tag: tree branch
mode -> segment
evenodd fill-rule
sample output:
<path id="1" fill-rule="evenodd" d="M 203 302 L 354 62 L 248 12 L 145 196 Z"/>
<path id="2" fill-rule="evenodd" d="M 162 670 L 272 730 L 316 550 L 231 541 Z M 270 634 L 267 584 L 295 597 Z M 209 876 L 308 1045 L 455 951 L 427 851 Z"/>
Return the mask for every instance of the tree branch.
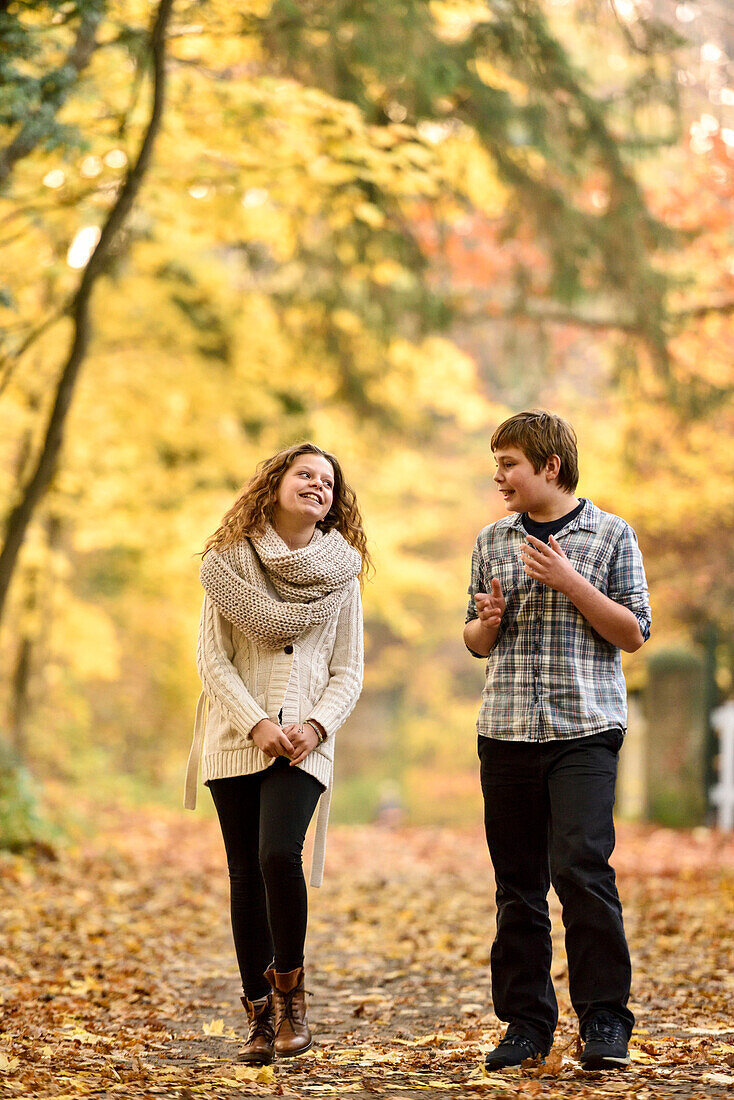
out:
<path id="1" fill-rule="evenodd" d="M 612 315 L 583 314 L 563 306 L 556 306 L 551 302 L 538 303 L 526 302 L 504 307 L 494 303 L 489 303 L 483 308 L 459 313 L 462 322 L 474 324 L 523 320 L 539 323 L 576 327 L 598 331 L 619 331 L 638 336 L 644 332 L 636 321 Z"/>
<path id="2" fill-rule="evenodd" d="M 45 126 L 42 121 L 43 107 L 53 102 L 56 113 L 66 100 L 68 93 L 68 87 L 63 90 L 56 89 L 48 94 L 39 108 L 30 114 L 13 140 L 0 153 L 0 188 L 3 187 L 17 162 L 31 153 L 45 137 Z M 96 47 L 96 32 L 101 19 L 101 11 L 86 11 L 82 17 L 74 43 L 67 56 L 61 69 L 72 68 L 79 75 L 87 66 Z"/>
<path id="3" fill-rule="evenodd" d="M 566 307 L 555 305 L 551 302 L 527 302 L 505 307 L 497 303 L 489 303 L 483 308 L 460 313 L 461 321 L 474 324 L 520 320 L 582 328 L 594 331 L 615 331 L 642 338 L 647 335 L 646 327 L 637 320 L 620 316 L 577 312 Z M 726 315 L 734 313 L 734 299 L 717 302 L 709 302 L 664 313 L 663 322 L 666 328 L 676 328 L 713 314 Z"/>
<path id="4" fill-rule="evenodd" d="M 640 43 L 638 43 L 627 24 L 620 14 L 615 0 L 610 0 L 610 5 L 618 25 L 629 48 L 634 52 L 649 57 L 651 52 L 648 46 Z M 639 14 L 636 10 L 636 15 L 639 20 Z"/>
<path id="5" fill-rule="evenodd" d="M 727 315 L 734 312 L 734 299 L 724 300 L 725 301 L 703 303 L 668 314 L 668 319 L 674 322 L 685 322 L 691 320 L 697 320 L 709 315 L 714 314 Z"/>
<path id="6" fill-rule="evenodd" d="M 69 311 L 69 302 L 67 301 L 45 318 L 28 332 L 19 347 L 12 352 L 0 358 L 0 397 L 9 383 L 15 368 L 20 360 L 34 343 L 51 327 Z"/>
<path id="7" fill-rule="evenodd" d="M 160 0 L 151 34 L 151 51 L 153 62 L 153 96 L 149 121 L 136 162 L 131 168 L 102 229 L 99 241 L 86 267 L 70 308 L 74 328 L 71 347 L 60 377 L 44 441 L 34 471 L 22 491 L 20 500 L 8 518 L 3 546 L 0 552 L 0 621 L 22 543 L 36 507 L 48 489 L 56 470 L 63 441 L 65 426 L 79 372 L 87 351 L 91 334 L 89 316 L 91 298 L 95 283 L 102 273 L 115 237 L 129 214 L 150 163 L 153 147 L 162 122 L 165 100 L 165 31 L 174 0 Z"/>

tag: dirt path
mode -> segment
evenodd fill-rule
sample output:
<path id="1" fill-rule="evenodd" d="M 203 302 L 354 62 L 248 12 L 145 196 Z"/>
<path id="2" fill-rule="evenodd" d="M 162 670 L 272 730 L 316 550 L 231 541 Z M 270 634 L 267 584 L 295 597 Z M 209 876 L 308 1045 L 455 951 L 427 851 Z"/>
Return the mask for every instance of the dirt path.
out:
<path id="1" fill-rule="evenodd" d="M 140 814 L 133 820 L 110 816 L 98 841 L 51 864 L 6 859 L 3 868 L 3 931 L 0 964 L 0 1097 L 103 1097 L 228 1098 L 248 1095 L 331 1096 L 646 1097 L 724 1097 L 734 1086 L 734 1040 L 731 911 L 734 894 L 734 842 L 708 832 L 690 834 L 623 828 L 616 860 L 635 966 L 634 1010 L 638 1018 L 631 1068 L 622 1074 L 589 1076 L 578 1069 L 574 1022 L 568 999 L 560 918 L 554 908 L 555 974 L 561 1012 L 551 1076 L 484 1075 L 481 1053 L 500 1036 L 500 1026 L 490 1011 L 487 970 L 494 915 L 486 851 L 479 831 L 331 829 L 325 887 L 312 893 L 307 986 L 313 991 L 310 1012 L 318 1044 L 303 1058 L 279 1062 L 254 1081 L 255 1071 L 236 1062 L 243 1026 L 229 933 L 221 843 L 212 820 Z"/>

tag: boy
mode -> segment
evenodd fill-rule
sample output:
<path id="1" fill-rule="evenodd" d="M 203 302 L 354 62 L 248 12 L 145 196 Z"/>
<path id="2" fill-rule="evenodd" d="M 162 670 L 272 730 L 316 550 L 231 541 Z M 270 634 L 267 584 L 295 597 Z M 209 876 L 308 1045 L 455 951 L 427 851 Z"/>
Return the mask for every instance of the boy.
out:
<path id="1" fill-rule="evenodd" d="M 477 726 L 487 841 L 496 879 L 497 931 L 491 954 L 492 994 L 496 1015 L 509 1024 L 504 1038 L 486 1057 L 487 1070 L 502 1069 L 548 1053 L 559 1014 L 550 974 L 551 944 L 547 894 L 551 881 L 562 905 L 571 996 L 584 1046 L 581 1061 L 585 1069 L 613 1068 L 629 1064 L 628 1042 L 635 1020 L 628 1008 L 631 969 L 614 872 L 608 862 L 614 846 L 613 807 L 618 754 L 626 727 L 626 694 L 619 650 L 636 651 L 650 635 L 650 614 L 646 580 L 635 534 L 625 521 L 574 495 L 578 479 L 576 437 L 569 423 L 543 410 L 517 414 L 501 424 L 490 440 L 497 466 L 494 479 L 509 515 L 481 530 L 474 549 L 464 642 L 475 656 L 487 658 L 485 686 Z"/>

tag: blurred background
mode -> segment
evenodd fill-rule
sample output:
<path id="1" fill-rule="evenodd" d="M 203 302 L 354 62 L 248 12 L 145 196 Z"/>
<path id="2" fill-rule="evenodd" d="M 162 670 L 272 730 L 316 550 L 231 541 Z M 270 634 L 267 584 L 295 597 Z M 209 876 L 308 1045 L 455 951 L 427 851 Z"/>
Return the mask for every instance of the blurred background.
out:
<path id="1" fill-rule="evenodd" d="M 199 610 L 198 553 L 258 461 L 296 440 L 311 439 L 339 456 L 360 501 L 377 572 L 365 588 L 366 680 L 362 701 L 337 740 L 336 820 L 461 824 L 480 820 L 474 732 L 484 667 L 461 643 L 471 551 L 478 529 L 505 513 L 492 484 L 491 432 L 511 412 L 540 405 L 571 419 L 579 435 L 582 494 L 633 524 L 644 552 L 653 606 L 652 640 L 625 662 L 632 711 L 618 804 L 622 816 L 672 825 L 710 824 L 717 749 L 710 713 L 730 695 L 732 672 L 732 360 L 734 356 L 734 14 L 726 0 L 317 0 L 55 0 L 32 3 L 0 3 L 0 627 L 0 845 L 47 843 L 112 804 L 178 807 L 199 685 L 193 660 Z"/>

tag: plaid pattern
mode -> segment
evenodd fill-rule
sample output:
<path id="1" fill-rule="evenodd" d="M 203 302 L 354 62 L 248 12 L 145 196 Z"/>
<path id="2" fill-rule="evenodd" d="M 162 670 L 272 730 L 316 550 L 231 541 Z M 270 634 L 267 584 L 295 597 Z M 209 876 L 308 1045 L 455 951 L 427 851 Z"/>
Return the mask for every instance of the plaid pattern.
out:
<path id="1" fill-rule="evenodd" d="M 518 553 L 526 535 L 518 512 L 485 527 L 478 536 L 473 553 L 466 623 L 478 617 L 473 597 L 478 591 L 490 592 L 492 578 L 499 579 L 507 604 L 495 645 L 486 660 L 486 678 L 477 726 L 478 734 L 504 740 L 542 742 L 584 736 L 613 727 L 626 728 L 627 704 L 620 650 L 600 637 L 566 596 L 525 575 Z M 554 536 L 575 567 L 589 581 L 616 602 L 632 610 L 647 641 L 651 621 L 647 585 L 641 555 L 634 531 L 622 518 L 602 511 L 587 499 L 581 512 Z"/>

